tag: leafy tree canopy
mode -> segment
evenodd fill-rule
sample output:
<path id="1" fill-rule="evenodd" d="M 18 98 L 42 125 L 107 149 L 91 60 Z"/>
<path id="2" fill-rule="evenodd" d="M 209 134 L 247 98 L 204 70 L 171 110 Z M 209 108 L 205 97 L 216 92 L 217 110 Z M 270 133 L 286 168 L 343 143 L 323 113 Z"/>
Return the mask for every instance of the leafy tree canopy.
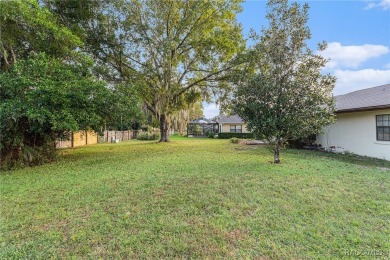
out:
<path id="1" fill-rule="evenodd" d="M 106 113 L 105 122 L 105 128 L 113 130 L 120 130 L 120 131 L 132 129 L 138 129 L 145 117 L 142 112 L 142 103 L 141 99 L 137 94 L 134 86 L 127 85 L 121 84 L 116 84 L 111 86 L 111 95 L 107 96 L 107 105 L 105 108 Z"/>
<path id="2" fill-rule="evenodd" d="M 67 132 L 88 129 L 100 130 L 106 115 L 106 107 L 111 106 L 107 102 L 112 92 L 105 83 L 94 78 L 89 69 L 91 62 L 87 59 L 82 59 L 77 63 L 67 64 L 58 59 L 48 57 L 44 54 L 37 54 L 27 59 L 20 60 L 7 71 L 0 73 L 0 132 L 1 138 L 0 149 L 2 164 L 9 162 L 20 162 L 27 150 L 30 155 L 27 164 L 41 163 L 40 159 L 47 160 L 54 158 L 53 146 L 55 138 L 66 137 Z"/>
<path id="3" fill-rule="evenodd" d="M 109 79 L 115 81 L 135 83 L 146 107 L 160 121 L 161 141 L 169 141 L 167 133 L 170 127 L 170 117 L 177 112 L 200 99 L 227 87 L 228 72 L 235 68 L 239 62 L 236 58 L 238 53 L 244 49 L 244 42 L 242 38 L 241 29 L 235 18 L 236 13 L 240 11 L 240 0 L 218 1 L 175 1 L 169 0 L 153 1 L 122 0 L 116 1 L 106 7 L 106 15 L 90 28 L 91 38 L 95 37 L 96 41 L 88 47 L 90 52 L 100 63 L 108 66 L 107 71 L 111 72 Z"/>
<path id="4" fill-rule="evenodd" d="M 67 0 L 61 1 L 41 0 L 16 0 L 14 1 L 0 1 L 0 95 L 1 99 L 0 108 L 0 156 L 1 160 L 0 165 L 25 163 L 26 164 L 37 164 L 54 158 L 56 153 L 53 146 L 55 138 L 64 137 L 71 131 L 91 129 L 100 131 L 105 124 L 115 129 L 122 128 L 140 117 L 140 101 L 131 87 L 124 89 L 122 85 L 106 83 L 96 78 L 96 64 L 91 54 L 87 57 L 84 53 L 93 34 L 88 25 L 100 23 L 103 1 L 81 1 Z"/>
<path id="5" fill-rule="evenodd" d="M 66 27 L 58 23 L 56 16 L 45 7 L 40 5 L 37 0 L 17 0 L 13 1 L 0 1 L 0 30 L 1 34 L 0 41 L 0 70 L 6 70 L 20 58 L 27 58 L 31 52 L 41 52 L 58 57 L 63 57 L 67 56 L 77 47 L 82 45 L 82 41 L 70 30 Z"/>

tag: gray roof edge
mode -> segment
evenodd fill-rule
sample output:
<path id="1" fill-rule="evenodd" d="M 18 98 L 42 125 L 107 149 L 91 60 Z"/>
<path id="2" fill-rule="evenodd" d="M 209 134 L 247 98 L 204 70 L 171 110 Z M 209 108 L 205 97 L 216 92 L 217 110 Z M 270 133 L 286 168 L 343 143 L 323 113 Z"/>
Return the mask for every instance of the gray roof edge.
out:
<path id="1" fill-rule="evenodd" d="M 371 89 L 374 89 L 384 87 L 390 87 L 390 83 L 386 83 L 388 84 L 378 85 L 380 86 L 375 86 L 371 87 L 358 90 L 357 90 L 343 94 L 334 96 L 334 98 L 341 97 L 347 95 L 353 94 L 359 92 L 367 91 Z"/>
<path id="2" fill-rule="evenodd" d="M 384 108 L 390 106 L 390 84 L 385 84 L 379 86 L 362 89 L 351 92 L 341 95 L 334 96 L 336 104 L 336 112 L 343 112 L 363 110 L 368 110 Z"/>
<path id="3" fill-rule="evenodd" d="M 390 104 L 386 105 L 381 105 L 375 106 L 361 107 L 345 109 L 336 110 L 336 113 L 356 112 L 365 111 L 374 110 L 378 110 L 383 109 L 390 108 Z"/>
<path id="4" fill-rule="evenodd" d="M 221 114 L 222 115 L 217 116 L 216 122 L 217 122 L 221 124 L 228 124 L 226 123 L 235 124 L 245 124 L 245 123 L 242 119 L 242 118 L 237 115 L 231 115 L 229 116 Z"/>

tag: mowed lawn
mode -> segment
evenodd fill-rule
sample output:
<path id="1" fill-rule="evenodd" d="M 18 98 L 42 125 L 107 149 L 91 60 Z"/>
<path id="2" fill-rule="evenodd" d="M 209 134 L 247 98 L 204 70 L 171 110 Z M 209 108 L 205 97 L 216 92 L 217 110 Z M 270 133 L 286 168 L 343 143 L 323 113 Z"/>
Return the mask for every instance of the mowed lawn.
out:
<path id="1" fill-rule="evenodd" d="M 272 154 L 263 147 L 232 144 L 225 140 L 174 138 L 171 144 L 146 141 L 130 141 L 117 144 L 106 144 L 63 150 L 58 162 L 42 166 L 1 173 L 1 196 L 0 259 L 53 258 L 149 258 L 254 258 L 258 259 L 313 258 L 356 258 L 389 257 L 390 245 L 390 163 L 384 161 L 298 150 L 282 151 L 282 165 L 271 164 Z"/>

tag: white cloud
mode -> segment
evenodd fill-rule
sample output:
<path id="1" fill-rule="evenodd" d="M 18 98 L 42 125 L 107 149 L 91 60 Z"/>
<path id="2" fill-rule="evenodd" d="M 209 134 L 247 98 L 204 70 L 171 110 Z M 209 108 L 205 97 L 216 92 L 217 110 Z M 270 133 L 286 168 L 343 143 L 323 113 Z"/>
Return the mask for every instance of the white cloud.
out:
<path id="1" fill-rule="evenodd" d="M 218 115 L 219 115 L 219 106 L 214 103 L 205 103 L 204 101 L 203 106 L 203 113 L 206 118 L 210 119 Z"/>
<path id="2" fill-rule="evenodd" d="M 330 59 L 330 60 L 326 66 L 327 69 L 344 68 L 356 68 L 364 62 L 372 58 L 378 57 L 385 54 L 389 53 L 389 48 L 385 46 L 381 45 L 375 45 L 367 44 L 359 46 L 344 46 L 337 42 L 333 42 L 328 44 L 328 48 L 320 53 L 324 57 Z"/>
<path id="3" fill-rule="evenodd" d="M 386 10 L 390 9 L 390 0 L 382 0 L 378 2 L 369 2 L 367 6 L 364 8 L 366 9 L 379 8 L 385 10 Z"/>
<path id="4" fill-rule="evenodd" d="M 384 68 L 389 69 L 390 69 L 390 63 L 388 63 L 384 65 Z"/>
<path id="5" fill-rule="evenodd" d="M 358 70 L 354 71 L 350 70 L 337 70 L 333 73 L 337 78 L 336 86 L 334 92 L 335 95 L 339 95 L 358 90 L 390 83 L 390 70 L 382 70 L 366 69 Z"/>

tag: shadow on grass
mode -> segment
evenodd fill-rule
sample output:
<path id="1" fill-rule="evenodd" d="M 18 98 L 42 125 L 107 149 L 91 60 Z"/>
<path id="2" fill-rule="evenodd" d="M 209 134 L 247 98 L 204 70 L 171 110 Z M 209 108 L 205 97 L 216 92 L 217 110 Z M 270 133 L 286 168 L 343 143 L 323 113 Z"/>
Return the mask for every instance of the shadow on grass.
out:
<path id="1" fill-rule="evenodd" d="M 320 151 L 312 151 L 296 149 L 288 149 L 289 152 L 296 153 L 296 154 L 303 153 L 307 156 L 320 157 L 324 157 L 330 159 L 335 160 L 346 163 L 369 167 L 375 167 L 384 168 L 390 171 L 390 161 L 364 156 L 357 155 L 352 153 L 347 153 L 343 154 L 339 153 L 331 153 Z"/>

